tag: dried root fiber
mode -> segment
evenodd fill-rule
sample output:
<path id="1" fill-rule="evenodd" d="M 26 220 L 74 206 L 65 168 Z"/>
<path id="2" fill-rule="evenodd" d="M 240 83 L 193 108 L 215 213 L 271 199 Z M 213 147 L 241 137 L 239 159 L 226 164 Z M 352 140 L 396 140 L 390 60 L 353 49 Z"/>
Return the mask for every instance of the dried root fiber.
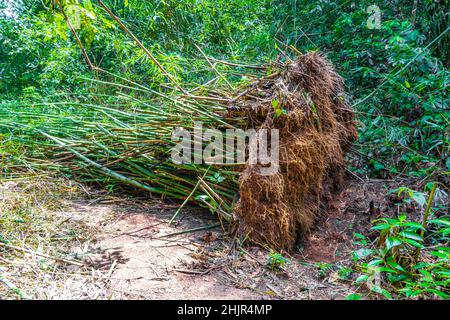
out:
<path id="1" fill-rule="evenodd" d="M 234 208 L 238 223 L 238 230 L 243 238 L 278 249 L 292 250 L 300 236 L 312 227 L 318 213 L 322 211 L 330 197 L 338 191 L 343 179 L 344 167 L 344 153 L 357 136 L 353 113 L 345 101 L 343 90 L 343 81 L 326 59 L 318 53 L 310 53 L 299 56 L 297 60 L 286 67 L 277 77 L 261 81 L 256 89 L 260 94 L 248 95 L 236 103 L 231 112 L 246 116 L 253 128 L 279 129 L 280 168 L 278 174 L 265 176 L 260 174 L 260 164 L 253 165 L 247 164 L 240 175 L 239 184 L 239 199 Z M 284 110 L 281 114 L 277 109 Z"/>

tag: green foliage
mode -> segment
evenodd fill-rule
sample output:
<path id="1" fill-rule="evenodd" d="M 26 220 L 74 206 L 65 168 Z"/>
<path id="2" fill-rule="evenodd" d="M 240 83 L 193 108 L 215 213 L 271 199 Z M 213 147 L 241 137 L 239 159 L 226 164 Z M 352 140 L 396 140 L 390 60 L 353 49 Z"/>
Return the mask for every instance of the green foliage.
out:
<path id="1" fill-rule="evenodd" d="M 317 50 L 324 52 L 345 79 L 347 98 L 356 111 L 359 124 L 359 138 L 350 157 L 350 169 L 358 175 L 376 178 L 388 178 L 400 176 L 448 176 L 450 169 L 450 122 L 449 21 L 448 0 L 425 1 L 385 0 L 376 2 L 382 12 L 380 29 L 368 29 L 368 9 L 375 1 L 321 0 L 193 0 L 179 1 L 103 0 L 106 4 L 142 42 L 176 81 L 192 88 L 213 80 L 220 88 L 221 78 L 214 80 L 210 67 L 195 45 L 200 46 L 207 56 L 238 63 L 251 63 L 269 60 L 294 58 L 294 50 L 286 49 L 287 44 L 302 52 Z M 161 109 L 158 105 L 149 105 L 146 100 L 158 93 L 170 94 L 168 79 L 143 50 L 127 36 L 94 0 L 59 0 L 93 64 L 117 76 L 89 71 L 79 47 L 55 1 L 16 0 L 7 2 L 13 7 L 14 14 L 0 14 L 0 170 L 6 176 L 27 156 L 37 156 L 35 145 L 44 142 L 19 135 L 19 129 L 5 115 L 10 107 L 26 121 L 29 129 L 38 130 L 50 125 L 60 128 L 78 128 L 79 123 L 115 122 L 119 120 L 106 111 L 113 106 L 119 115 L 134 108 Z M 364 283 L 376 274 L 381 274 L 382 284 L 371 289 L 387 298 L 397 297 L 448 297 L 449 258 L 448 241 L 450 225 L 440 206 L 434 204 L 431 218 L 425 226 L 417 220 L 418 214 L 428 208 L 426 193 L 404 187 L 393 191 L 407 204 L 416 203 L 416 214 L 400 212 L 399 216 L 382 218 L 374 222 L 375 241 L 361 234 L 355 234 L 360 248 L 352 253 L 361 274 L 355 282 Z M 215 67 L 237 87 L 252 77 L 251 71 L 245 70 L 241 75 L 221 64 Z M 278 253 L 270 252 L 267 264 L 273 270 L 283 269 L 288 260 Z M 204 178 L 213 183 L 228 183 L 229 175 L 215 172 Z M 219 206 L 213 197 L 197 194 L 193 198 L 213 208 Z M 280 100 L 272 100 L 275 115 L 281 117 L 285 111 Z M 319 273 L 323 278 L 330 270 L 331 264 L 318 264 Z M 352 277 L 351 269 L 341 268 L 338 273 L 341 280 Z M 125 87 L 131 82 L 145 86 L 145 93 Z M 162 116 L 171 121 L 174 109 L 167 109 Z M 106 179 L 108 189 L 113 190 L 115 183 Z M 359 294 L 353 294 L 347 299 L 360 299 Z M 97 146 L 99 154 L 109 151 Z M 153 121 L 153 117 L 147 116 L 142 121 Z"/>
<path id="2" fill-rule="evenodd" d="M 347 300 L 361 300 L 361 295 L 353 293 L 354 294 L 350 294 L 344 299 Z"/>
<path id="3" fill-rule="evenodd" d="M 267 258 L 266 266 L 272 270 L 273 271 L 280 271 L 285 269 L 286 264 L 290 262 L 290 260 L 286 258 L 281 254 L 273 251 L 270 251 L 268 255 L 268 260 Z"/>
<path id="4" fill-rule="evenodd" d="M 333 266 L 333 265 L 328 263 L 322 262 L 318 262 L 314 265 L 318 268 L 319 272 L 319 277 L 324 279 L 329 272 Z"/>
<path id="5" fill-rule="evenodd" d="M 201 84 L 211 79 L 209 66 L 197 59 L 201 55 L 194 44 L 199 45 L 207 55 L 233 61 L 258 61 L 274 58 L 283 47 L 275 38 L 302 51 L 321 50 L 332 60 L 346 81 L 347 91 L 357 111 L 360 124 L 360 136 L 350 168 L 358 174 L 384 178 L 399 175 L 425 176 L 448 169 L 450 143 L 448 130 L 450 114 L 448 55 L 449 31 L 448 0 L 415 2 L 398 0 L 376 2 L 381 11 L 381 29 L 371 29 L 367 27 L 369 1 L 350 2 L 345 0 L 321 1 L 293 0 L 289 1 L 267 0 L 263 1 L 245 0 L 215 1 L 204 0 L 174 1 L 104 0 L 105 4 L 111 8 L 178 82 Z M 0 18 L 0 95 L 8 98 L 29 97 L 28 89 L 34 90 L 34 98 L 45 97 L 61 92 L 87 94 L 91 87 L 82 80 L 90 75 L 79 49 L 57 6 L 50 0 L 40 1 L 19 1 L 15 3 L 20 19 Z M 95 65 L 158 90 L 167 79 L 148 57 L 111 19 L 94 0 L 59 0 Z M 278 116 L 283 115 L 283 109 L 273 106 Z M 243 77 L 230 78 L 239 83 Z"/>
<path id="6" fill-rule="evenodd" d="M 396 218 L 384 218 L 373 221 L 374 225 L 371 230 L 378 234 L 374 242 L 361 235 L 355 235 L 361 248 L 355 251 L 353 255 L 357 265 L 356 269 L 360 271 L 360 275 L 354 282 L 361 285 L 365 283 L 369 289 L 389 299 L 396 297 L 414 298 L 437 298 L 446 299 L 450 298 L 450 249 L 449 245 L 450 221 L 448 216 L 442 216 L 426 221 L 419 222 L 414 220 L 411 214 L 402 213 Z M 412 200 L 424 205 L 423 194 L 406 188 L 400 188 L 398 192 L 400 194 L 406 191 L 410 197 L 403 201 Z M 425 212 L 429 211 L 434 199 L 430 196 Z M 433 215 L 438 217 L 438 210 Z"/>
<path id="7" fill-rule="evenodd" d="M 367 28 L 367 8 L 375 3 L 371 1 L 361 1 L 351 4 L 347 1 L 292 1 L 290 6 L 286 6 L 286 14 L 288 18 L 280 33 L 285 36 L 284 42 L 295 45 L 302 51 L 319 49 L 326 52 L 346 80 L 347 89 L 359 114 L 360 126 L 360 138 L 357 145 L 357 157 L 354 161 L 353 170 L 363 175 L 385 178 L 402 174 L 425 176 L 442 168 L 449 155 L 448 122 L 450 115 L 448 56 L 444 51 L 448 51 L 449 25 L 448 1 L 423 1 L 415 7 L 414 1 L 397 1 L 376 1 L 381 11 L 381 29 L 371 29 Z M 440 36 L 439 40 L 429 47 L 427 46 Z"/>

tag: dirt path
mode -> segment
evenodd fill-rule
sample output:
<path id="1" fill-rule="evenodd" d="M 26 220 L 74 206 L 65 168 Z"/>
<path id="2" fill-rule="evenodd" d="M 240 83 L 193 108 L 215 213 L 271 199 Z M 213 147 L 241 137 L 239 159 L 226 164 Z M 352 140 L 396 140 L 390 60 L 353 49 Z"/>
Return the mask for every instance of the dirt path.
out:
<path id="1" fill-rule="evenodd" d="M 312 263 L 305 263 L 302 254 L 289 258 L 290 261 L 283 272 L 272 272 L 266 265 L 268 251 L 256 248 L 239 249 L 231 246 L 232 242 L 225 238 L 220 228 L 184 233 L 184 231 L 211 225 L 217 222 L 208 212 L 190 208 L 176 226 L 167 224 L 174 211 L 155 204 L 140 205 L 96 203 L 92 204 L 82 201 L 73 204 L 64 215 L 89 225 L 98 230 L 97 241 L 82 255 L 85 262 L 93 269 L 107 276 L 107 291 L 101 295 L 121 299 L 308 299 L 341 299 L 351 292 L 348 287 L 320 278 L 320 270 Z"/>
<path id="2" fill-rule="evenodd" d="M 131 298 L 160 299 L 258 299 L 262 297 L 247 289 L 240 289 L 225 283 L 217 273 L 206 270 L 197 270 L 191 267 L 196 263 L 195 254 L 204 244 L 198 236 L 206 233 L 166 236 L 188 229 L 203 227 L 207 223 L 214 223 L 206 218 L 195 218 L 191 216 L 184 218 L 181 226 L 175 227 L 167 224 L 174 210 L 157 209 L 151 208 L 147 210 L 135 207 L 119 207 L 112 205 L 105 206 L 99 205 L 92 206 L 80 205 L 76 211 L 68 214 L 84 220 L 89 219 L 93 214 L 97 216 L 96 226 L 102 226 L 103 234 L 99 235 L 98 241 L 92 249 L 93 254 L 87 256 L 86 261 L 92 267 L 97 270 L 107 271 L 110 276 L 109 293 L 116 298 L 123 299 Z M 102 213 L 103 218 L 98 217 L 98 212 Z M 199 211 L 198 216 L 203 216 Z"/>
<path id="3" fill-rule="evenodd" d="M 167 224 L 177 207 L 145 199 L 141 200 L 103 196 L 93 197 L 88 201 L 79 196 L 66 199 L 60 207 L 51 211 L 51 215 L 58 221 L 54 229 L 65 234 L 75 229 L 79 233 L 69 249 L 64 250 L 66 257 L 85 263 L 83 267 L 59 264 L 60 274 L 42 269 L 42 259 L 31 256 L 36 263 L 34 280 L 16 282 L 34 297 L 55 299 L 342 299 L 354 291 L 338 275 L 338 268 L 350 253 L 352 225 L 358 225 L 357 214 L 366 204 L 349 211 L 354 200 L 344 192 L 329 212 L 299 246 L 296 255 L 286 256 L 289 260 L 283 271 L 274 271 L 267 267 L 268 251 L 254 247 L 241 247 L 236 239 L 228 239 L 219 227 L 193 232 L 186 231 L 216 224 L 217 220 L 202 209 L 188 208 L 183 210 L 176 225 Z M 7 264 L 3 266 L 0 260 L 0 272 L 14 280 L 19 269 Z M 29 257 L 21 263 L 31 265 Z M 354 190 L 350 187 L 347 192 L 354 195 Z"/>

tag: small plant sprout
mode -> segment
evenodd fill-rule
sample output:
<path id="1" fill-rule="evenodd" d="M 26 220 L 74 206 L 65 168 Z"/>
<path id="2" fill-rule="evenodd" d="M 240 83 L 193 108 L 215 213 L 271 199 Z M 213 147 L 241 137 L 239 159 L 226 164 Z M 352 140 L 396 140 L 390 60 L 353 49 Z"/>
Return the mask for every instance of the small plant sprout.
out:
<path id="1" fill-rule="evenodd" d="M 269 251 L 268 257 L 266 265 L 268 267 L 273 271 L 281 271 L 285 269 L 286 263 L 287 265 L 290 261 L 289 259 L 284 257 L 282 254 L 273 251 Z"/>

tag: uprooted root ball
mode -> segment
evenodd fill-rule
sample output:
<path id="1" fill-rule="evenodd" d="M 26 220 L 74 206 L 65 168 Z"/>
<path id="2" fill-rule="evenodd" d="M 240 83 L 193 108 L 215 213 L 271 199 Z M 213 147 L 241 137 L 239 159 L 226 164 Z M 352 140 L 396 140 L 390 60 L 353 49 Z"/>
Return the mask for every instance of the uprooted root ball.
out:
<path id="1" fill-rule="evenodd" d="M 309 230 L 313 224 L 317 215 L 332 194 L 337 192 L 342 182 L 344 166 L 343 154 L 357 135 L 352 111 L 345 101 L 343 90 L 343 81 L 326 59 L 318 53 L 309 53 L 300 56 L 295 63 L 288 66 L 278 77 L 259 84 L 260 92 L 264 92 L 265 98 L 252 99 L 247 96 L 239 102 L 239 111 L 244 113 L 255 128 L 279 129 L 280 153 L 279 157 L 280 163 L 279 173 L 267 176 L 260 175 L 260 164 L 246 165 L 239 179 L 239 191 L 240 197 L 234 209 L 238 222 L 239 233 L 244 237 L 256 243 L 263 243 L 275 248 L 291 250 L 295 244 L 299 236 Z M 275 109 L 285 110 L 280 112 Z"/>

